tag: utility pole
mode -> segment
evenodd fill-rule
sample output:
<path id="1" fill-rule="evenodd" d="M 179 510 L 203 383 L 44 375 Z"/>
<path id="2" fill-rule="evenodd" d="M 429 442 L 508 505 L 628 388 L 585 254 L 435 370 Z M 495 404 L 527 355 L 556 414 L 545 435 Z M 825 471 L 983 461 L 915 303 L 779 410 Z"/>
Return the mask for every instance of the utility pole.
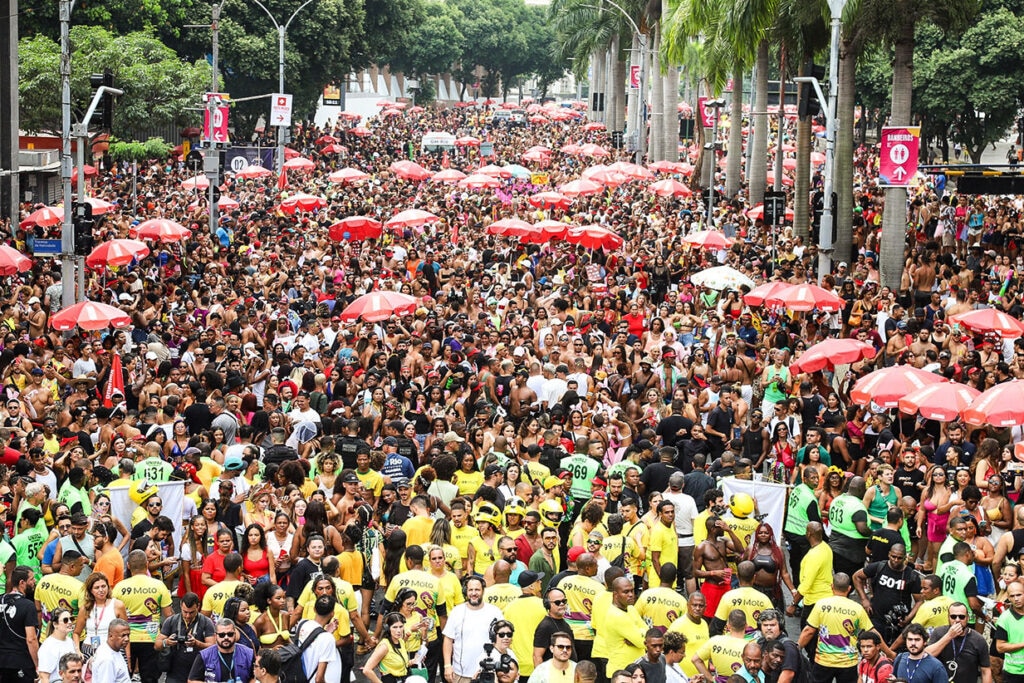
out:
<path id="1" fill-rule="evenodd" d="M 60 66 L 62 122 L 61 174 L 63 202 L 64 206 L 61 239 L 61 253 L 62 309 L 69 302 L 76 300 L 75 265 L 72 190 L 71 119 L 71 95 L 70 82 L 71 66 L 70 21 L 73 2 L 69 0 L 59 0 L 59 13 L 61 44 Z M 85 180 L 81 169 L 78 181 L 80 192 Z"/>
<path id="2" fill-rule="evenodd" d="M 725 106 L 725 101 L 721 99 L 717 99 L 704 102 L 706 107 L 712 107 L 715 113 L 713 122 L 712 133 L 712 141 L 710 145 L 710 149 L 712 154 L 712 161 L 708 189 L 708 200 L 705 229 L 713 229 L 712 220 L 715 194 L 714 185 L 718 162 L 718 132 L 721 108 Z M 734 87 L 733 95 L 736 95 Z"/>
<path id="3" fill-rule="evenodd" d="M 216 181 L 219 176 L 219 155 L 213 138 L 215 117 L 219 110 L 221 102 L 220 98 L 213 96 L 219 92 L 218 83 L 219 22 L 223 5 L 223 1 L 212 5 L 212 20 L 210 25 L 202 25 L 188 24 L 184 28 L 209 28 L 212 32 L 212 44 L 211 61 L 212 70 L 210 91 L 206 97 L 205 107 L 209 124 L 209 134 L 208 147 L 204 156 L 204 171 L 209 181 L 208 197 L 209 209 L 209 231 L 212 239 L 216 237 L 217 210 L 214 197 Z"/>

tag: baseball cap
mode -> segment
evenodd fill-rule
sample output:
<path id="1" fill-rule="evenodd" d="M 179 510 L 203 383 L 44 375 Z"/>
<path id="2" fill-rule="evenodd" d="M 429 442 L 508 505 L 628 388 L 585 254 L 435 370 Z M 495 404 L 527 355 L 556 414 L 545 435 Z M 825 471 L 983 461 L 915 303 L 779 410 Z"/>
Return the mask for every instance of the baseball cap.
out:
<path id="1" fill-rule="evenodd" d="M 526 588 L 540 581 L 541 575 L 535 572 L 527 570 L 520 573 L 517 579 L 517 583 L 520 588 Z"/>

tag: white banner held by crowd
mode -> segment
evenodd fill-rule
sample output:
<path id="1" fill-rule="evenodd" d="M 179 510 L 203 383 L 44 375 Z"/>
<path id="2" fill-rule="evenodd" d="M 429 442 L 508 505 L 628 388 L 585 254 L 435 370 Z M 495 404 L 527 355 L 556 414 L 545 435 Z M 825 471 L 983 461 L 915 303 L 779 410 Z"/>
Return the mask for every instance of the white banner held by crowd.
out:
<path id="1" fill-rule="evenodd" d="M 756 501 L 756 515 L 767 515 L 763 520 L 772 526 L 776 542 L 782 545 L 782 534 L 786 507 L 788 486 L 783 484 L 737 479 L 733 477 L 728 477 L 720 480 L 721 488 L 727 505 L 731 495 L 738 493 L 747 493 Z"/>
<path id="2" fill-rule="evenodd" d="M 158 494 L 162 503 L 162 515 L 167 517 L 175 524 L 172 555 L 177 557 L 183 533 L 184 489 L 184 481 L 173 481 L 154 484 L 158 487 Z M 130 487 L 114 487 L 107 490 L 111 500 L 111 515 L 118 519 L 130 530 L 132 515 L 139 506 L 129 496 Z M 126 558 L 130 544 L 126 544 L 124 554 Z M 141 482 L 133 481 L 132 486 L 136 486 Z"/>

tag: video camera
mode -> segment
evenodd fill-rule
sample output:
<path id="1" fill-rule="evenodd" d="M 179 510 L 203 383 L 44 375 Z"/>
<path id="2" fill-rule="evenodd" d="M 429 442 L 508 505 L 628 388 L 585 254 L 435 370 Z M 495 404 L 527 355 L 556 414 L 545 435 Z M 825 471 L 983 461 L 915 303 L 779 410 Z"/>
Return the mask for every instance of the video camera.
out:
<path id="1" fill-rule="evenodd" d="M 477 679 L 478 683 L 496 683 L 496 672 L 505 673 L 510 672 L 513 660 L 509 654 L 501 654 L 497 663 L 491 656 L 495 646 L 491 643 L 484 644 L 485 657 L 479 662 L 480 671 Z"/>

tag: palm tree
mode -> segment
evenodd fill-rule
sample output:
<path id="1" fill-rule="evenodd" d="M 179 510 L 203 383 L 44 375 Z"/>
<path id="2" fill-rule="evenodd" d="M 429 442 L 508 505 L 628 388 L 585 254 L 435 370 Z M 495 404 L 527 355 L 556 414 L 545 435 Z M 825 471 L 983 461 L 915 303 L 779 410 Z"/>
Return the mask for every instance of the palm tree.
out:
<path id="1" fill-rule="evenodd" d="M 867 0 L 863 8 L 872 26 L 887 28 L 894 47 L 893 80 L 889 125 L 911 125 L 913 84 L 913 53 L 915 45 L 915 29 L 918 21 L 931 21 L 946 30 L 960 30 L 978 11 L 978 0 Z M 883 284 L 898 292 L 901 283 L 907 240 L 907 192 L 905 188 L 887 188 L 885 198 L 880 245 L 880 273 Z"/>

